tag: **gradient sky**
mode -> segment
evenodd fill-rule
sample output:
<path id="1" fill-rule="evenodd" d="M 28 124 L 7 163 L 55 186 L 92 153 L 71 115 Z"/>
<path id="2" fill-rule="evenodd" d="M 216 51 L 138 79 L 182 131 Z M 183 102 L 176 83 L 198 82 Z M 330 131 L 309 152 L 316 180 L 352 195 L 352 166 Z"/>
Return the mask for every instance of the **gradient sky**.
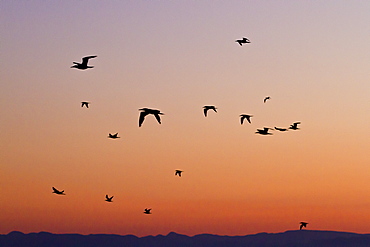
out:
<path id="1" fill-rule="evenodd" d="M 171 231 L 191 235 L 205 233 L 236 235 L 297 229 L 300 221 L 309 221 L 308 229 L 350 231 L 369 234 L 370 210 L 370 111 L 370 1 L 360 1 L 131 1 L 1 1 L 0 6 L 1 67 L 0 114 L 0 234 L 15 230 L 29 232 L 47 231 L 55 233 L 105 233 L 145 235 L 166 234 Z M 300 130 L 266 136 L 256 135 L 255 129 L 265 127 L 287 127 L 295 121 L 301 121 Z M 142 127 L 138 127 L 139 109 L 143 107 L 159 109 L 164 113 L 161 126 L 149 115 Z M 96 68 L 84 71 L 69 68 L 73 62 L 89 55 L 99 56 L 89 62 Z M 240 113 L 253 114 L 252 124 L 239 125 Z M 218 106 L 218 113 L 211 112 L 207 118 L 203 116 L 202 105 Z M 241 47 L 234 40 L 247 36 L 252 43 Z M 66 191 L 66 197 L 52 194 L 51 186 Z M 114 204 L 103 201 L 105 194 L 114 195 Z M 175 168 L 185 170 L 181 178 L 173 176 Z M 117 133 L 122 137 L 116 140 L 108 139 L 108 133 Z M 80 107 L 81 101 L 91 101 L 90 109 Z M 152 208 L 153 215 L 142 214 L 145 207 Z M 264 96 L 270 96 L 271 100 L 264 104 Z"/>

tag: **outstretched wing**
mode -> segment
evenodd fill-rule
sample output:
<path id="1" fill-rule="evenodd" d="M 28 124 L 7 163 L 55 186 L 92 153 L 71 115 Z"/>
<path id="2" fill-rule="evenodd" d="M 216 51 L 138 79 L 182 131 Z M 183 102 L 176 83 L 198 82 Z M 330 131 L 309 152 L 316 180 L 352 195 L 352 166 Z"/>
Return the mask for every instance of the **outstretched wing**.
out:
<path id="1" fill-rule="evenodd" d="M 205 117 L 207 117 L 207 114 L 208 108 L 204 108 L 204 111 L 203 109 Z"/>
<path id="2" fill-rule="evenodd" d="M 89 60 L 89 59 L 97 57 L 98 56 L 86 56 L 88 57 L 83 57 L 82 59 L 82 63 L 83 65 L 87 65 Z"/>
<path id="3" fill-rule="evenodd" d="M 159 114 L 154 114 L 155 117 L 159 124 L 161 124 L 161 120 Z"/>
<path id="4" fill-rule="evenodd" d="M 59 193 L 61 192 L 54 187 L 52 187 L 52 188 L 55 193 Z"/>
<path id="5" fill-rule="evenodd" d="M 145 118 L 145 116 L 149 113 L 143 112 L 141 112 L 139 118 L 139 126 L 140 128 Z"/>
<path id="6" fill-rule="evenodd" d="M 251 119 L 250 121 L 251 116 L 246 116 L 248 122 L 251 124 Z"/>
<path id="7" fill-rule="evenodd" d="M 241 122 L 241 126 L 243 124 L 245 117 L 246 116 L 241 116 L 240 120 Z"/>

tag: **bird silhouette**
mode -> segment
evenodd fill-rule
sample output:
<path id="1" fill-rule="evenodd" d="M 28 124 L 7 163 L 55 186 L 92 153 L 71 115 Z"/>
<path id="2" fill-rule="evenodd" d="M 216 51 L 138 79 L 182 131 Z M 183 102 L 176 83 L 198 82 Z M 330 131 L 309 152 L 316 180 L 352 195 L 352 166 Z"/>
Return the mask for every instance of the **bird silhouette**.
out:
<path id="1" fill-rule="evenodd" d="M 147 208 L 143 210 L 145 211 L 142 213 L 147 214 L 151 214 L 150 210 L 151 211 L 152 210 Z"/>
<path id="2" fill-rule="evenodd" d="M 242 125 L 244 121 L 244 119 L 248 119 L 247 120 L 250 124 L 251 122 L 250 118 L 254 116 L 251 115 L 243 114 L 240 115 L 241 118 L 240 119 Z"/>
<path id="3" fill-rule="evenodd" d="M 181 173 L 184 171 L 180 170 L 175 170 L 175 177 L 177 174 L 180 178 L 181 177 Z"/>
<path id="4" fill-rule="evenodd" d="M 308 223 L 304 222 L 300 222 L 300 229 L 301 231 L 304 226 L 306 228 Z"/>
<path id="5" fill-rule="evenodd" d="M 142 108 L 138 110 L 141 111 L 139 118 L 139 127 L 141 127 L 144 121 L 145 117 L 149 114 L 150 114 L 154 115 L 159 124 L 161 124 L 161 120 L 159 115 L 164 115 L 164 113 L 161 113 L 160 110 L 146 108 Z"/>
<path id="6" fill-rule="evenodd" d="M 268 96 L 264 98 L 264 102 L 265 104 L 267 100 L 271 99 L 270 96 Z"/>
<path id="7" fill-rule="evenodd" d="M 249 39 L 244 37 L 240 40 L 236 40 L 235 42 L 239 43 L 240 46 L 242 46 L 242 45 L 247 43 L 251 43 Z"/>
<path id="8" fill-rule="evenodd" d="M 91 102 L 81 102 L 81 107 L 87 106 L 85 107 L 88 108 L 89 108 L 89 103 Z"/>
<path id="9" fill-rule="evenodd" d="M 263 131 L 262 129 L 257 129 L 257 132 L 255 132 L 256 134 L 267 135 L 272 135 L 272 133 L 268 133 L 268 130 L 272 129 L 270 128 L 264 127 Z"/>
<path id="10" fill-rule="evenodd" d="M 289 129 L 296 130 L 300 129 L 298 128 L 298 124 L 302 123 L 300 122 L 296 122 L 294 123 L 291 125 L 290 125 Z"/>
<path id="11" fill-rule="evenodd" d="M 118 138 L 118 133 L 112 134 L 110 132 L 108 138 L 115 139 L 120 138 L 119 136 Z"/>
<path id="12" fill-rule="evenodd" d="M 105 197 L 106 198 L 105 201 L 110 202 L 114 202 L 112 200 L 114 196 L 109 197 L 107 194 Z"/>
<path id="13" fill-rule="evenodd" d="M 73 62 L 74 64 L 74 65 L 70 67 L 72 68 L 76 68 L 81 70 L 85 70 L 89 68 L 93 68 L 95 66 L 89 66 L 87 65 L 90 58 L 91 59 L 96 57 L 98 56 L 87 56 L 82 58 L 82 63 Z"/>
<path id="14" fill-rule="evenodd" d="M 207 114 L 208 110 L 212 109 L 213 111 L 217 113 L 217 109 L 216 111 L 217 108 L 214 106 L 203 106 L 204 111 L 203 109 L 204 115 L 206 118 L 207 116 Z"/>
<path id="15" fill-rule="evenodd" d="M 54 187 L 52 187 L 53 191 L 52 193 L 54 193 L 60 195 L 65 195 L 64 192 L 64 190 L 60 191 Z"/>
<path id="16" fill-rule="evenodd" d="M 282 128 L 274 127 L 274 129 L 282 132 L 287 131 L 289 130 L 285 128 Z"/>

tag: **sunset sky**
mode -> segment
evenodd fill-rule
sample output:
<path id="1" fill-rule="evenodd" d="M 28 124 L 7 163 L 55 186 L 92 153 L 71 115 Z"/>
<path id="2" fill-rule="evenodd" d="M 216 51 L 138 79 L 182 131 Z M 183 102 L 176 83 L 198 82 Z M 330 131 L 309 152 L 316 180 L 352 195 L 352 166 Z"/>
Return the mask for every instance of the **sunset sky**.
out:
<path id="1" fill-rule="evenodd" d="M 300 220 L 309 222 L 307 229 L 370 233 L 370 17 L 370 0 L 305 1 L 287 0 L 175 1 L 86 1 L 1 0 L 0 5 L 0 82 L 0 235 L 16 230 L 26 232 L 134 234 L 138 236 L 165 234 L 171 231 L 189 235 L 204 233 L 227 235 L 243 235 L 261 232 L 279 232 L 298 229 Z M 152 115 L 147 117 L 142 127 L 138 127 L 139 109 L 145 107 L 159 109 L 164 113 L 160 126 Z M 300 130 L 284 132 L 272 131 L 272 136 L 255 135 L 257 127 L 287 127 L 298 120 Z M 83 71 L 69 67 L 88 55 L 98 55 L 88 63 L 96 67 Z M 241 125 L 238 116 L 243 113 L 253 115 L 252 122 Z M 203 115 L 203 105 L 216 105 L 218 111 Z M 248 37 L 252 43 L 240 46 L 234 40 Z M 65 196 L 53 195 L 51 186 L 65 191 Z M 118 132 L 121 139 L 107 139 L 108 134 Z M 113 203 L 104 202 L 105 194 L 114 195 Z M 91 101 L 90 108 L 81 108 L 81 101 Z M 184 170 L 182 177 L 174 176 L 175 169 Z M 152 215 L 143 214 L 144 208 L 152 208 Z M 266 95 L 272 98 L 263 104 Z"/>

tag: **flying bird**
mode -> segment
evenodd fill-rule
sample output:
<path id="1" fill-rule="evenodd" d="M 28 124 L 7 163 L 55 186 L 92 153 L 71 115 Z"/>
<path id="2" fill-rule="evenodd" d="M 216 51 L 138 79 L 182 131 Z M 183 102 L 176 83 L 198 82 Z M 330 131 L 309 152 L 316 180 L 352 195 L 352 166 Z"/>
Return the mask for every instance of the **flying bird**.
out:
<path id="1" fill-rule="evenodd" d="M 296 122 L 294 123 L 291 125 L 290 125 L 289 129 L 296 130 L 300 129 L 298 128 L 298 124 L 302 123 L 300 122 Z"/>
<path id="2" fill-rule="evenodd" d="M 180 170 L 175 170 L 175 177 L 177 174 L 180 178 L 181 177 L 181 173 L 184 171 Z"/>
<path id="3" fill-rule="evenodd" d="M 143 210 L 145 211 L 142 213 L 147 214 L 151 214 L 150 210 L 151 211 L 152 210 L 147 208 Z"/>
<path id="4" fill-rule="evenodd" d="M 91 102 L 81 102 L 81 107 L 87 106 L 85 107 L 88 108 L 89 108 L 89 103 Z"/>
<path id="5" fill-rule="evenodd" d="M 301 231 L 304 226 L 306 228 L 308 223 L 304 222 L 300 222 L 300 229 Z"/>
<path id="6" fill-rule="evenodd" d="M 264 103 L 266 103 L 266 101 L 271 99 L 270 96 L 268 96 L 264 98 Z"/>
<path id="7" fill-rule="evenodd" d="M 285 128 L 282 128 L 274 127 L 274 129 L 282 132 L 287 131 L 289 130 Z"/>
<path id="8" fill-rule="evenodd" d="M 109 197 L 107 194 L 105 197 L 106 198 L 105 201 L 110 202 L 114 202 L 112 200 L 114 196 Z"/>
<path id="9" fill-rule="evenodd" d="M 264 127 L 263 131 L 262 129 L 257 129 L 257 132 L 255 132 L 256 134 L 267 135 L 272 135 L 272 133 L 268 133 L 268 130 L 272 129 L 270 128 Z"/>
<path id="10" fill-rule="evenodd" d="M 119 138 L 121 137 L 118 137 L 118 133 L 112 134 L 110 132 L 108 138 L 114 139 Z"/>
<path id="11" fill-rule="evenodd" d="M 236 40 L 235 42 L 239 43 L 240 46 L 242 46 L 242 45 L 247 43 L 251 43 L 249 39 L 244 37 L 240 40 Z"/>
<path id="12" fill-rule="evenodd" d="M 164 113 L 161 113 L 160 110 L 145 108 L 140 109 L 138 110 L 141 111 L 139 118 L 139 127 L 141 127 L 144 121 L 145 117 L 149 114 L 150 114 L 154 115 L 159 124 L 161 124 L 161 120 L 159 115 L 164 115 Z"/>
<path id="13" fill-rule="evenodd" d="M 247 120 L 250 124 L 251 122 L 250 118 L 254 116 L 251 115 L 243 114 L 240 115 L 241 118 L 240 119 L 242 125 L 244 121 L 244 119 L 248 119 Z"/>
<path id="14" fill-rule="evenodd" d="M 205 117 L 207 117 L 207 114 L 208 110 L 212 109 L 213 111 L 217 113 L 217 109 L 216 111 L 217 108 L 214 106 L 203 106 L 204 110 L 203 109 Z"/>
<path id="15" fill-rule="evenodd" d="M 53 191 L 52 193 L 55 193 L 59 195 L 65 195 L 64 192 L 64 190 L 60 191 L 54 187 L 52 187 Z"/>
<path id="16" fill-rule="evenodd" d="M 73 62 L 74 64 L 74 65 L 70 67 L 72 68 L 76 68 L 81 70 L 85 70 L 89 68 L 93 68 L 95 66 L 89 66 L 87 65 L 90 58 L 91 59 L 96 57 L 98 56 L 86 56 L 88 57 L 83 57 L 82 59 L 82 63 Z"/>

